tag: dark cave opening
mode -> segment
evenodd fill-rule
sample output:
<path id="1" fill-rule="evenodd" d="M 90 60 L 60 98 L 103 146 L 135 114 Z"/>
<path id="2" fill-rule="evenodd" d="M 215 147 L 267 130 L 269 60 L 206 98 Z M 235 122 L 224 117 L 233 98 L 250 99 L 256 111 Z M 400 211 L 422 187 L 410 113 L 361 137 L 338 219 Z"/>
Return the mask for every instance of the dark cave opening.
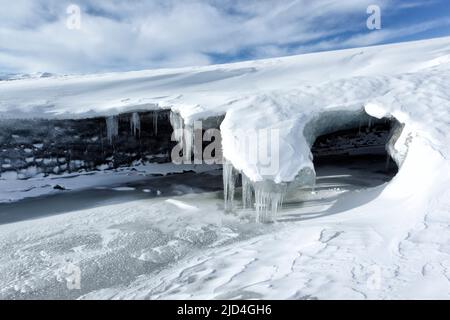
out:
<path id="1" fill-rule="evenodd" d="M 172 140 L 173 127 L 170 123 L 170 110 L 160 110 L 135 113 L 126 113 L 115 116 L 116 127 L 114 136 L 109 136 L 108 119 L 104 117 L 68 120 L 15 120 L 3 121 L 0 131 L 2 149 L 0 153 L 0 173 L 16 172 L 18 179 L 26 179 L 33 175 L 59 175 L 64 173 L 98 171 L 126 167 L 130 167 L 149 162 L 166 163 L 171 162 L 170 150 L 178 143 Z M 316 190 L 348 185 L 352 189 L 376 186 L 393 179 L 399 168 L 385 149 L 398 123 L 395 119 L 375 119 L 364 113 L 339 113 L 329 112 L 320 115 L 308 124 L 305 130 L 307 136 L 317 136 L 311 148 L 316 175 Z M 219 128 L 222 117 L 204 120 L 205 128 Z M 133 123 L 133 117 L 139 117 L 138 129 Z M 241 186 L 240 180 L 235 186 Z M 218 178 L 217 186 L 221 185 Z M 340 117 L 340 121 L 335 120 Z"/>
<path id="2" fill-rule="evenodd" d="M 359 191 L 380 186 L 392 180 L 399 170 L 398 166 L 387 151 L 387 145 L 395 139 L 395 134 L 403 127 L 394 119 L 379 119 L 373 118 L 364 113 L 355 114 L 342 112 L 338 114 L 334 113 L 323 114 L 310 123 L 310 127 L 306 127 L 307 133 L 314 133 L 310 136 L 317 136 L 311 148 L 316 176 L 314 185 L 291 189 L 283 203 L 283 208 L 287 210 L 279 220 L 284 221 L 290 221 L 305 220 L 340 212 L 355 206 L 363 204 L 369 198 L 357 196 Z M 340 122 L 334 121 L 339 117 Z M 343 196 L 349 192 L 348 196 Z"/>
<path id="3" fill-rule="evenodd" d="M 107 118 L 101 117 L 78 119 L 5 119 L 0 121 L 0 174 L 16 173 L 18 179 L 25 179 L 38 175 L 57 175 L 65 173 L 88 172 L 137 165 L 148 162 L 157 163 L 170 162 L 170 151 L 175 142 L 171 141 L 172 128 L 169 122 L 169 111 L 161 110 L 136 113 L 124 113 L 114 117 L 117 125 L 115 137 L 108 137 Z M 132 119 L 135 114 L 139 117 L 139 128 L 133 128 Z"/>
<path id="4" fill-rule="evenodd" d="M 380 119 L 370 118 L 369 121 L 359 122 L 359 126 L 324 134 L 317 137 L 311 149 L 315 169 L 318 178 L 325 176 L 346 176 L 351 175 L 358 178 L 360 181 L 364 180 L 367 187 L 374 186 L 391 180 L 398 173 L 398 167 L 396 163 L 389 154 L 386 147 L 398 122 L 392 119 Z"/>
<path id="5" fill-rule="evenodd" d="M 109 135 L 111 128 L 107 118 L 101 117 L 87 119 L 57 120 L 36 119 L 23 121 L 17 120 L 2 121 L 0 132 L 2 150 L 0 154 L 1 174 L 15 171 L 18 179 L 27 179 L 37 174 L 43 176 L 69 173 L 111 170 L 122 167 L 134 167 L 144 163 L 171 163 L 170 151 L 178 143 L 172 139 L 173 127 L 170 121 L 170 110 L 120 114 L 114 117 L 114 136 Z M 305 136 L 316 137 L 311 148 L 316 176 L 316 183 L 312 189 L 306 185 L 290 189 L 283 205 L 284 208 L 299 208 L 313 201 L 328 199 L 335 196 L 336 192 L 358 190 L 377 186 L 389 181 L 394 177 L 398 170 L 396 163 L 388 153 L 386 147 L 399 123 L 393 119 L 374 119 L 365 114 L 339 112 L 340 121 L 335 121 L 336 113 L 325 113 L 311 121 L 305 129 Z M 218 191 L 223 189 L 221 170 L 217 167 L 210 173 L 188 172 L 184 174 L 152 181 L 147 180 L 119 185 L 135 190 L 132 195 L 128 193 L 125 200 L 162 195 L 175 195 L 194 192 Z M 102 199 L 124 201 L 123 197 L 112 191 L 97 191 L 91 201 Z M 207 128 L 219 128 L 223 116 L 205 120 L 202 135 Z M 156 194 L 149 194 L 145 190 L 155 183 L 159 186 L 150 188 Z M 133 121 L 133 117 L 139 117 L 138 127 Z M 243 186 L 239 178 L 235 187 Z M 204 141 L 203 146 L 209 143 Z"/>

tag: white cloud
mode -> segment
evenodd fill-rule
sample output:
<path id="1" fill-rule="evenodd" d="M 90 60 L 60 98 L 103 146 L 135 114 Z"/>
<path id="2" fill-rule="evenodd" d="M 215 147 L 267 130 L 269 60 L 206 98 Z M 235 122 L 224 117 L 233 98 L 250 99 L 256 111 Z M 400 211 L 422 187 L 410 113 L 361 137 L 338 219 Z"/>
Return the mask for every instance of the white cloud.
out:
<path id="1" fill-rule="evenodd" d="M 151 1 L 105 0 L 90 1 L 86 0 L 72 1 L 80 6 L 82 11 L 81 30 L 70 30 L 66 28 L 66 7 L 72 3 L 58 0 L 0 0 L 0 71 L 34 72 L 39 71 L 62 72 L 90 72 L 207 64 L 213 62 L 210 54 L 231 56 L 246 52 L 249 57 L 269 57 L 324 48 L 339 47 L 343 45 L 354 46 L 379 42 L 392 36 L 393 29 L 375 34 L 365 30 L 366 8 L 374 0 L 348 1 L 322 0 L 300 0 L 280 1 L 249 0 L 245 1 L 155 0 Z M 392 0 L 376 1 L 384 7 L 391 6 Z M 341 35 L 345 33 L 359 34 L 355 36 L 348 36 L 342 42 Z"/>

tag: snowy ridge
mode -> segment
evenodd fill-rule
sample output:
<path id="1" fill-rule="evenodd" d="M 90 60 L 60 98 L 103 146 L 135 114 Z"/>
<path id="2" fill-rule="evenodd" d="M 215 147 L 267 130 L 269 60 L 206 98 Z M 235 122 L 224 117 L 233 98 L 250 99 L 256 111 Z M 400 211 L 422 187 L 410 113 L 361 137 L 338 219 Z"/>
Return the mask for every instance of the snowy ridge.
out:
<path id="1" fill-rule="evenodd" d="M 126 112 L 159 108 L 170 108 L 174 113 L 171 122 L 175 129 L 190 129 L 194 120 L 226 114 L 221 126 L 223 154 L 236 170 L 252 181 L 259 207 L 276 209 L 282 197 L 282 184 L 292 182 L 305 184 L 314 180 L 314 170 L 310 148 L 317 136 L 340 128 L 361 117 L 364 111 L 373 117 L 395 117 L 404 127 L 396 141 L 390 143 L 388 150 L 397 163 L 402 164 L 408 150 L 408 145 L 414 137 L 419 136 L 427 140 L 433 148 L 445 158 L 449 157 L 448 119 L 450 96 L 450 37 L 431 40 L 303 55 L 291 57 L 204 67 L 161 70 L 41 79 L 30 79 L 0 83 L 0 116 L 5 117 L 25 117 L 76 118 L 103 115 L 107 118 L 108 136 L 111 141 L 117 133 L 115 114 Z M 248 136 L 262 129 L 276 129 L 279 140 L 279 160 L 276 168 L 268 173 L 260 163 L 248 159 L 249 150 L 246 149 Z M 270 150 L 270 139 L 258 144 L 259 150 Z M 192 145 L 190 134 L 181 137 L 190 149 Z M 274 201 L 266 198 L 272 193 Z M 330 112 L 335 114 L 325 120 Z M 308 130 L 308 125 L 317 129 Z"/>
<path id="2" fill-rule="evenodd" d="M 232 183 L 239 171 L 243 173 L 244 205 L 248 206 L 254 190 L 261 205 L 271 198 L 270 206 L 278 205 L 281 195 L 275 192 L 268 196 L 264 188 L 251 188 L 266 180 L 283 187 L 285 182 L 299 178 L 298 172 L 314 171 L 309 149 L 316 136 L 358 120 L 364 112 L 376 118 L 394 117 L 402 124 L 387 145 L 389 152 L 401 167 L 397 175 L 389 182 L 373 188 L 344 193 L 341 197 L 325 203 L 311 201 L 303 207 L 282 210 L 277 224 L 263 225 L 240 219 L 245 210 L 235 215 L 223 215 L 215 194 L 188 195 L 162 201 L 152 199 L 77 210 L 51 217 L 0 225 L 1 271 L 5 279 L 0 292 L 0 297 L 31 296 L 42 289 L 43 295 L 74 298 L 133 299 L 226 299 L 239 298 L 292 299 L 406 299 L 435 298 L 446 299 L 450 298 L 450 160 L 450 37 L 432 40 L 304 55 L 300 56 L 207 67 L 9 81 L 0 81 L 0 113 L 2 117 L 80 118 L 98 116 L 112 117 L 118 113 L 160 108 L 173 109 L 173 126 L 177 128 L 189 127 L 194 120 L 219 115 L 226 115 L 221 127 L 226 164 L 223 171 Z M 270 176 L 262 173 L 261 168 L 247 161 L 236 140 L 241 138 L 240 132 L 266 128 L 279 129 L 281 145 L 280 168 Z M 54 280 L 54 271 L 60 270 L 68 259 L 81 267 L 84 273 L 82 291 L 63 291 Z M 143 262 L 163 265 L 164 269 L 146 270 Z M 98 265 L 111 272 L 107 277 L 98 277 Z M 303 174 L 301 183 L 307 182 L 308 174 Z M 263 207 L 260 220 L 267 218 Z M 228 192 L 227 197 L 232 205 L 233 196 Z M 132 121 L 138 131 L 138 120 Z M 32 274 L 23 272 L 32 268 Z"/>
<path id="3" fill-rule="evenodd" d="M 302 132 L 305 125 L 320 112 L 331 110 L 359 110 L 364 107 L 369 114 L 376 109 L 376 114 L 391 115 L 406 125 L 406 135 L 420 133 L 428 138 L 443 154 L 448 155 L 447 139 L 448 123 L 444 115 L 448 114 L 450 37 L 431 40 L 303 55 L 291 57 L 203 67 L 159 70 L 39 79 L 28 79 L 0 83 L 0 117 L 16 117 L 78 118 L 99 115 L 108 116 L 127 111 L 135 111 L 144 109 L 169 108 L 179 113 L 188 126 L 192 121 L 215 115 L 226 114 L 222 127 L 224 155 L 234 166 L 253 181 L 272 180 L 278 183 L 294 180 L 302 168 L 313 167 L 309 155 L 309 145 L 314 137 L 303 137 Z M 263 176 L 257 166 L 245 162 L 235 140 L 237 130 L 253 130 L 262 128 L 276 128 L 280 129 L 281 149 L 280 169 L 270 177 Z"/>

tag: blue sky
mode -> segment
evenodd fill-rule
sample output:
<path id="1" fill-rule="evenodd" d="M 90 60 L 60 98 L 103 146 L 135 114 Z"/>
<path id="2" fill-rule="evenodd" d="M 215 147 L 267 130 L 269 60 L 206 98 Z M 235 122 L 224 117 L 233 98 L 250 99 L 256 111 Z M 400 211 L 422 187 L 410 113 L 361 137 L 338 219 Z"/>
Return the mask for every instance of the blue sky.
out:
<path id="1" fill-rule="evenodd" d="M 31 72 L 84 73 L 213 64 L 290 55 L 320 51 L 430 38 L 450 35 L 450 7 L 445 0 L 412 1 L 386 0 L 285 0 L 281 1 L 249 0 L 244 1 L 232 0 L 133 0 L 75 0 L 67 2 L 63 0 L 0 0 L 0 73 Z M 367 15 L 366 10 L 369 5 L 378 5 L 381 9 L 381 30 L 369 30 L 366 26 Z M 67 28 L 67 21 L 71 16 L 66 11 L 71 3 L 80 7 L 80 28 L 73 29 Z"/>

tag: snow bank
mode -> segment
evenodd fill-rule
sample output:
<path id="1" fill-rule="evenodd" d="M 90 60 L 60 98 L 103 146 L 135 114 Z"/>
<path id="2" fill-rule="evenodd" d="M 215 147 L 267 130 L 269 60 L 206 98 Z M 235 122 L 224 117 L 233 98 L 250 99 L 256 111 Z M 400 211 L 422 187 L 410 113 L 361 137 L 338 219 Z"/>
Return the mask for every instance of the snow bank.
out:
<path id="1" fill-rule="evenodd" d="M 388 149 L 398 164 L 403 164 L 410 142 L 417 137 L 425 139 L 429 145 L 447 160 L 449 155 L 450 71 L 450 37 L 422 41 L 318 53 L 282 58 L 213 66 L 92 75 L 54 77 L 0 82 L 0 116 L 10 118 L 42 117 L 47 118 L 77 118 L 99 116 L 111 117 L 119 113 L 162 108 L 171 109 L 182 118 L 173 120 L 177 127 L 189 127 L 194 120 L 226 115 L 221 127 L 224 158 L 254 184 L 258 198 L 264 199 L 265 190 L 257 191 L 256 184 L 267 181 L 280 185 L 297 180 L 309 180 L 314 171 L 310 147 L 317 135 L 331 129 L 336 129 L 360 118 L 363 111 L 374 117 L 395 117 L 403 126 L 394 135 Z M 277 165 L 267 170 L 267 165 L 247 160 L 251 152 L 261 153 L 272 146 L 271 139 L 263 139 L 249 148 L 248 137 L 262 130 L 274 132 L 279 145 Z M 335 112 L 335 117 L 320 121 L 323 112 Z M 308 123 L 316 123 L 315 130 L 308 130 Z M 272 203 L 267 204 L 273 207 L 279 200 L 277 195 Z M 111 137 L 115 133 L 111 125 Z"/>

